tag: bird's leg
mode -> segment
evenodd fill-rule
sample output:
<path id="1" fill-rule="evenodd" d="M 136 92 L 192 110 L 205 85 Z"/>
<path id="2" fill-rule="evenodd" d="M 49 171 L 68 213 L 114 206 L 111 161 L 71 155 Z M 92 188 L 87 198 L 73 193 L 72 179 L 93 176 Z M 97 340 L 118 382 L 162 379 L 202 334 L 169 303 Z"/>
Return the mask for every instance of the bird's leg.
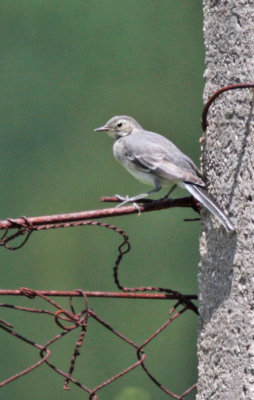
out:
<path id="1" fill-rule="evenodd" d="M 177 186 L 175 183 L 170 189 L 166 195 L 159 199 L 158 200 L 158 201 L 162 201 L 168 199 L 169 197 L 176 188 Z"/>
<path id="2" fill-rule="evenodd" d="M 150 195 L 151 194 L 158 192 L 161 188 L 161 185 L 158 183 L 156 183 L 156 185 L 154 189 L 148 192 L 144 193 L 138 195 L 133 197 L 125 196 L 121 196 L 117 194 L 115 196 L 120 200 L 122 200 L 122 202 L 115 207 L 118 208 L 130 202 L 134 203 L 135 207 L 139 206 L 135 203 L 138 200 L 140 200 Z"/>

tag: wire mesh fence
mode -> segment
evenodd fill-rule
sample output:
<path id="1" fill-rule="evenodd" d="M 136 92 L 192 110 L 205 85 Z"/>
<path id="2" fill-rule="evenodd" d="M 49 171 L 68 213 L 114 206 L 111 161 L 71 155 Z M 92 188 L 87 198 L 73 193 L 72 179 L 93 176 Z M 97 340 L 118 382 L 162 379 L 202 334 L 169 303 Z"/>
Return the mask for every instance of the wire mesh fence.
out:
<path id="1" fill-rule="evenodd" d="M 51 368 L 54 372 L 60 375 L 64 378 L 64 389 L 68 391 L 70 382 L 89 394 L 89 399 L 97 399 L 100 390 L 137 368 L 142 368 L 146 374 L 160 389 L 171 397 L 177 399 L 184 399 L 192 391 L 196 388 L 196 383 L 185 390 L 182 394 L 178 395 L 162 384 L 150 370 L 146 364 L 147 357 L 146 352 L 146 347 L 160 335 L 165 329 L 172 329 L 173 323 L 185 313 L 189 309 L 187 305 L 177 301 L 169 311 L 169 318 L 141 343 L 137 343 L 114 328 L 109 322 L 104 319 L 95 311 L 89 307 L 89 299 L 86 292 L 78 289 L 75 294 L 82 297 L 84 302 L 84 306 L 82 311 L 76 312 L 72 303 L 72 296 L 70 299 L 69 310 L 63 307 L 41 292 L 26 288 L 20 289 L 20 294 L 30 298 L 34 298 L 38 296 L 55 308 L 57 311 L 51 311 L 42 308 L 38 309 L 12 305 L 8 304 L 1 304 L 2 307 L 10 307 L 20 312 L 27 312 L 39 315 L 46 314 L 53 322 L 57 324 L 61 331 L 56 336 L 49 338 L 47 342 L 43 344 L 39 344 L 15 331 L 13 326 L 9 322 L 1 320 L 0 325 L 3 330 L 17 339 L 22 341 L 38 350 L 38 361 L 29 367 L 6 379 L 0 383 L 0 388 L 28 373 L 44 364 Z M 106 330 L 128 344 L 130 351 L 135 353 L 137 361 L 133 363 L 93 388 L 88 387 L 86 383 L 80 381 L 75 378 L 74 373 L 77 358 L 82 356 L 81 352 L 81 348 L 86 345 L 86 335 L 91 320 L 95 321 Z M 51 362 L 51 346 L 62 339 L 74 330 L 78 331 L 78 339 L 74 345 L 74 350 L 69 363 L 69 370 L 65 372 Z"/>
<path id="2" fill-rule="evenodd" d="M 196 295 L 185 295 L 171 289 L 150 286 L 146 287 L 126 287 L 121 284 L 119 277 L 119 265 L 124 255 L 131 250 L 128 235 L 122 230 L 116 226 L 95 220 L 96 219 L 158 210 L 175 207 L 190 207 L 199 213 L 201 205 L 191 197 L 178 199 L 169 199 L 155 202 L 143 199 L 139 207 L 127 206 L 120 208 L 111 208 L 73 213 L 29 218 L 23 217 L 16 219 L 7 219 L 0 222 L 0 230 L 4 231 L 0 241 L 0 246 L 10 250 L 16 250 L 24 246 L 34 231 L 81 226 L 97 226 L 112 230 L 121 236 L 123 240 L 118 249 L 118 255 L 115 262 L 113 275 L 115 283 L 122 292 L 105 292 L 78 290 L 65 291 L 51 290 L 40 291 L 27 288 L 21 288 L 17 290 L 9 289 L 0 290 L 0 296 L 24 296 L 32 299 L 39 298 L 51 306 L 52 310 L 41 308 L 33 308 L 11 304 L 1 303 L 1 307 L 21 312 L 31 313 L 38 316 L 45 315 L 60 329 L 60 333 L 50 338 L 43 344 L 36 343 L 28 337 L 21 335 L 10 322 L 0 319 L 0 328 L 8 334 L 38 350 L 38 361 L 27 368 L 7 378 L 0 383 L 0 388 L 29 373 L 42 365 L 47 365 L 53 372 L 62 376 L 64 380 L 64 389 L 68 390 L 71 383 L 87 393 L 90 400 L 98 399 L 98 394 L 101 390 L 127 374 L 131 371 L 142 368 L 145 373 L 158 388 L 173 399 L 183 400 L 196 389 L 196 384 L 184 389 L 181 394 L 177 394 L 161 383 L 148 367 L 146 349 L 148 345 L 156 340 L 164 330 L 173 329 L 174 323 L 186 313 L 198 314 L 198 309 L 193 301 L 198 300 Z M 77 358 L 81 356 L 81 348 L 86 345 L 86 335 L 91 321 L 95 321 L 108 332 L 112 335 L 117 337 L 129 346 L 130 351 L 134 352 L 136 361 L 92 388 L 74 377 Z M 112 323 L 105 320 L 88 304 L 91 297 L 101 297 L 105 301 L 110 298 L 122 299 L 173 300 L 174 304 L 169 310 L 168 318 L 156 330 L 140 343 L 138 343 L 115 329 Z M 64 371 L 51 362 L 51 346 L 74 331 L 80 332 L 69 363 L 69 371 Z M 209 109 L 219 95 L 229 90 L 253 88 L 254 83 L 244 83 L 225 86 L 216 91 L 209 99 L 204 108 L 202 116 L 202 125 L 204 132 L 208 124 L 207 118 Z M 80 297 L 83 301 L 83 307 L 81 311 L 76 311 L 73 302 L 73 297 Z M 69 298 L 69 307 L 67 308 L 53 300 L 52 297 Z M 105 202 L 115 202 L 119 200 L 115 197 L 101 198 Z M 20 244 L 9 245 L 16 239 L 23 238 Z M 12 229 L 16 229 L 16 233 L 11 233 Z"/>
<path id="3" fill-rule="evenodd" d="M 24 246 L 34 231 L 89 225 L 96 226 L 112 230 L 122 237 L 122 242 L 118 248 L 118 255 L 113 268 L 113 274 L 115 283 L 122 292 L 104 292 L 79 290 L 65 291 L 50 290 L 40 291 L 27 288 L 21 288 L 17 290 L 9 289 L 0 290 L 0 296 L 23 296 L 34 300 L 39 298 L 51 306 L 52 310 L 20 306 L 13 304 L 1 303 L 0 306 L 24 313 L 31 313 L 38 318 L 42 315 L 46 315 L 61 330 L 58 334 L 50 338 L 44 343 L 37 343 L 30 338 L 19 333 L 9 321 L 0 320 L 0 326 L 6 333 L 38 350 L 38 361 L 27 368 L 3 380 L 0 384 L 0 388 L 18 379 L 43 365 L 48 366 L 53 372 L 62 376 L 64 380 L 64 389 L 68 390 L 71 384 L 75 385 L 82 390 L 88 393 L 89 399 L 98 399 L 99 391 L 137 368 L 141 368 L 154 384 L 170 397 L 177 399 L 185 399 L 187 395 L 195 390 L 196 384 L 186 389 L 180 394 L 175 393 L 160 382 L 147 365 L 146 347 L 157 338 L 164 331 L 172 328 L 174 322 L 187 312 L 198 314 L 197 306 L 192 302 L 197 299 L 197 295 L 185 295 L 170 289 L 158 287 L 126 287 L 121 284 L 119 277 L 119 266 L 123 257 L 131 248 L 128 236 L 124 231 L 114 225 L 92 220 L 79 220 L 80 216 L 71 215 L 39 217 L 34 219 L 23 217 L 17 220 L 8 219 L 0 222 L 0 228 L 5 229 L 0 244 L 10 250 L 16 250 Z M 174 305 L 170 307 L 168 317 L 162 325 L 158 326 L 156 330 L 140 343 L 133 340 L 114 328 L 113 324 L 103 318 L 88 304 L 91 297 L 101 297 L 105 301 L 110 298 L 123 299 L 169 300 L 174 301 Z M 135 353 L 136 361 L 127 366 L 102 382 L 92 389 L 85 381 L 81 381 L 75 378 L 75 369 L 78 357 L 82 357 L 81 349 L 86 345 L 86 336 L 91 321 L 95 321 L 108 332 L 127 344 L 130 352 Z M 51 361 L 51 346 L 69 335 L 73 331 L 79 332 L 70 361 L 68 371 L 64 371 Z M 74 297 L 83 298 L 83 306 L 81 311 L 76 311 L 73 302 Z M 68 308 L 55 301 L 53 297 L 69 297 L 69 304 Z M 123 207 L 122 212 L 137 212 L 134 206 Z M 10 246 L 10 242 L 21 237 L 22 242 L 14 246 Z M 15 233 L 10 233 L 13 228 L 17 228 Z M 98 210 L 100 215 L 105 212 L 102 210 Z M 152 205 L 147 202 L 148 208 Z M 186 201 L 192 202 L 194 200 L 190 199 Z M 94 214 L 98 215 L 97 210 Z M 116 209 L 112 209 L 114 213 Z"/>

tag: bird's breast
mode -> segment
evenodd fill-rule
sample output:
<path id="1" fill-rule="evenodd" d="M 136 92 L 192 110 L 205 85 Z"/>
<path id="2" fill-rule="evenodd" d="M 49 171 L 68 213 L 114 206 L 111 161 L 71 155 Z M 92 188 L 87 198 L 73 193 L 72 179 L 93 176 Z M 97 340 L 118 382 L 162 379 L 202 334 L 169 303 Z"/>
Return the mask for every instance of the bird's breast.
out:
<path id="1" fill-rule="evenodd" d="M 120 139 L 116 141 L 113 147 L 113 153 L 116 159 L 130 174 L 143 183 L 154 186 L 155 184 L 155 178 L 153 174 L 151 174 L 150 170 L 145 168 L 145 167 L 138 166 L 136 162 L 135 161 L 135 157 L 132 158 L 132 156 L 125 146 L 123 141 Z"/>

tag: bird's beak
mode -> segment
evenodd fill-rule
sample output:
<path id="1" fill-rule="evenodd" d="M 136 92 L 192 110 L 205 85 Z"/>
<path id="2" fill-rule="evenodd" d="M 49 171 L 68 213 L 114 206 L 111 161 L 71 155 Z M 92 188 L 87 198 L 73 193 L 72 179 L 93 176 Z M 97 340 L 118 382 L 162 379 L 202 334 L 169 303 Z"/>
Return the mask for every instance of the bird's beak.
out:
<path id="1" fill-rule="evenodd" d="M 100 132 L 107 131 L 110 129 L 105 126 L 103 126 L 95 129 L 93 130 L 96 132 Z"/>

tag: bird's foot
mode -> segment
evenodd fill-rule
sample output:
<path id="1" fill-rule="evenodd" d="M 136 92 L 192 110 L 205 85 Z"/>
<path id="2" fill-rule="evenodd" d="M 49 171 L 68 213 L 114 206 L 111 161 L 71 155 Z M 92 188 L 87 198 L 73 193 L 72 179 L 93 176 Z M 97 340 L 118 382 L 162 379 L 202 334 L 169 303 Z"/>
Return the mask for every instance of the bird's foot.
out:
<path id="1" fill-rule="evenodd" d="M 119 194 L 116 194 L 114 195 L 118 200 L 123 201 L 129 201 L 127 200 L 131 198 L 128 196 L 129 195 L 123 196 Z"/>
<path id="2" fill-rule="evenodd" d="M 127 194 L 126 196 L 122 196 L 118 194 L 115 194 L 115 198 L 116 197 L 122 202 L 118 204 L 115 208 L 118 208 L 132 201 L 132 197 L 131 199 Z"/>
<path id="3" fill-rule="evenodd" d="M 123 206 L 128 203 L 132 203 L 132 204 L 138 211 L 138 215 L 142 214 L 141 213 L 141 209 L 139 205 L 134 201 L 138 199 L 135 197 L 131 197 L 127 196 L 129 195 L 123 196 L 116 194 L 115 197 L 117 197 L 121 202 L 114 208 L 118 208 Z"/>
<path id="4" fill-rule="evenodd" d="M 138 211 L 138 216 L 142 215 L 141 214 L 141 209 L 139 205 L 135 202 L 132 203 L 132 204 Z"/>

